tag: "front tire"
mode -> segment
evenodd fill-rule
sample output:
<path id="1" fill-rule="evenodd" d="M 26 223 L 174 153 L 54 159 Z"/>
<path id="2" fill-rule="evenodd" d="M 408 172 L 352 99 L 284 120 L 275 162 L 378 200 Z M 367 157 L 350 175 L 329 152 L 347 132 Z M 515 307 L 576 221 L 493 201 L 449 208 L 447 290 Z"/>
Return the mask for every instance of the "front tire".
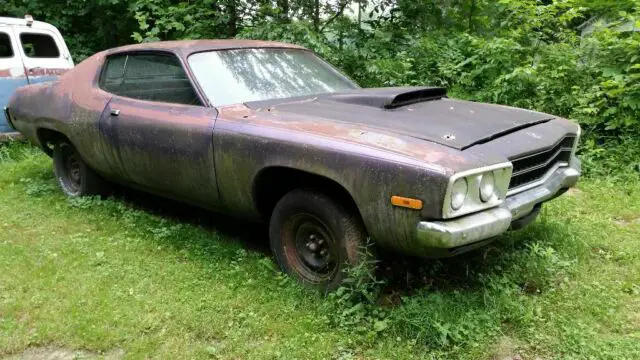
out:
<path id="1" fill-rule="evenodd" d="M 281 269 L 305 285 L 326 292 L 336 290 L 347 276 L 346 270 L 365 262 L 365 252 L 361 251 L 366 244 L 367 234 L 358 217 L 327 196 L 318 192 L 302 190 L 293 190 L 285 195 L 275 206 L 271 218 L 269 231 L 271 248 Z"/>
<path id="2" fill-rule="evenodd" d="M 98 175 L 84 162 L 74 146 L 70 142 L 62 140 L 54 144 L 53 155 L 54 172 L 57 180 L 61 188 L 66 195 L 70 197 L 75 197 L 99 195 L 105 195 L 107 192 L 107 186 L 105 181 Z"/>

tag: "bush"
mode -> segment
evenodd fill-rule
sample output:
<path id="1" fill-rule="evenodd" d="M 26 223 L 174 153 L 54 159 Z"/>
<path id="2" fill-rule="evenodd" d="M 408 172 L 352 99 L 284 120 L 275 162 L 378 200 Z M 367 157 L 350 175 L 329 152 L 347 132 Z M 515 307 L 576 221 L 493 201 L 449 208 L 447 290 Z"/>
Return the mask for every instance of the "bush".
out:
<path id="1" fill-rule="evenodd" d="M 631 34 L 602 29 L 583 39 L 571 31 L 558 31 L 555 41 L 549 41 L 549 36 L 534 35 L 528 36 L 521 31 L 490 37 L 459 32 L 453 33 L 438 31 L 423 34 L 396 36 L 393 26 L 389 25 L 365 31 L 339 33 L 341 37 L 321 36 L 300 21 L 285 25 L 267 24 L 242 32 L 242 37 L 285 41 L 300 44 L 315 50 L 365 87 L 430 85 L 447 87 L 454 96 L 472 100 L 510 105 L 549 113 L 577 121 L 584 128 L 581 153 L 585 160 L 585 172 L 589 175 L 611 175 L 623 169 L 628 173 L 637 173 L 640 148 L 634 140 L 634 134 L 640 133 L 640 33 Z"/>
<path id="2" fill-rule="evenodd" d="M 355 1 L 324 2 L 191 1 L 149 0 L 95 1 L 90 4 L 44 0 L 31 2 L 7 1 L 6 15 L 22 17 L 27 12 L 41 20 L 50 21 L 62 30 L 76 60 L 103 49 L 130 42 L 183 39 L 222 38 L 234 37 L 283 41 L 311 48 L 365 87 L 415 85 L 445 86 L 457 97 L 533 109 L 576 120 L 582 125 L 586 144 L 581 150 L 586 159 L 587 174 L 608 174 L 617 167 L 635 172 L 637 167 L 627 161 L 640 154 L 636 142 L 629 143 L 640 130 L 640 32 L 618 32 L 618 24 L 640 19 L 640 0 L 563 0 L 437 1 L 433 2 L 391 1 L 363 2 L 372 5 L 358 18 L 344 15 L 356 5 Z M 620 22 L 595 31 L 584 39 L 579 36 L 578 25 L 593 16 Z M 114 16 L 121 20 L 113 24 Z"/>

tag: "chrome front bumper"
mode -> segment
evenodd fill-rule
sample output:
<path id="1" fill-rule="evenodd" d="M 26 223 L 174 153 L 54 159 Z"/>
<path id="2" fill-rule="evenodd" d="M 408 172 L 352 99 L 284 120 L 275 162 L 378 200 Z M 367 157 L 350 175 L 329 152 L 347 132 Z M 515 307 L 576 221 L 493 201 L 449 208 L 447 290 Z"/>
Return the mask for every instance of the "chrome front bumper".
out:
<path id="1" fill-rule="evenodd" d="M 556 169 L 544 182 L 538 186 L 508 197 L 503 204 L 497 207 L 474 214 L 451 220 L 430 222 L 426 221 L 419 222 L 417 226 L 417 233 L 418 239 L 423 247 L 430 248 L 450 249 L 467 245 L 497 236 L 507 231 L 513 222 L 532 213 L 537 205 L 551 199 L 564 189 L 568 189 L 576 184 L 580 176 L 581 167 L 579 159 L 574 157 L 570 165 Z"/>

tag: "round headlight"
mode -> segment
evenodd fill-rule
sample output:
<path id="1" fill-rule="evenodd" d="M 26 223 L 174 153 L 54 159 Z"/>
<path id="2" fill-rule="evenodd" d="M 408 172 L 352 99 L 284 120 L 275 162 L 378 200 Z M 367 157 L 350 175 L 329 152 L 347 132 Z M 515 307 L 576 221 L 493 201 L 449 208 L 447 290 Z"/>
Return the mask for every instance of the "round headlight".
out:
<path id="1" fill-rule="evenodd" d="M 481 180 L 479 192 L 480 198 L 483 202 L 487 202 L 491 200 L 494 195 L 495 191 L 495 180 L 493 175 L 494 174 L 490 172 L 483 175 Z"/>
<path id="2" fill-rule="evenodd" d="M 467 194 L 468 190 L 468 186 L 466 178 L 461 178 L 456 180 L 452 188 L 451 197 L 451 208 L 454 210 L 459 210 L 463 205 L 465 201 Z"/>

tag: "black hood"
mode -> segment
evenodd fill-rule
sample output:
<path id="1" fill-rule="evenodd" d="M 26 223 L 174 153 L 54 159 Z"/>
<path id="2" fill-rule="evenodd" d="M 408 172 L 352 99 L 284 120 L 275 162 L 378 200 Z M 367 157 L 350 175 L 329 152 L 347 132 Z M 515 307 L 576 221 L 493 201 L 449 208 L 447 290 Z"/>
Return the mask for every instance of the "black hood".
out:
<path id="1" fill-rule="evenodd" d="M 278 113 L 289 113 L 368 126 L 389 132 L 406 135 L 434 142 L 461 150 L 477 144 L 487 142 L 493 139 L 521 129 L 551 120 L 553 116 L 543 113 L 504 106 L 449 99 L 445 97 L 446 93 L 443 88 L 415 87 L 387 88 L 364 89 L 343 93 L 318 95 L 310 98 L 282 99 L 247 103 L 246 105 L 259 111 L 274 111 Z"/>

